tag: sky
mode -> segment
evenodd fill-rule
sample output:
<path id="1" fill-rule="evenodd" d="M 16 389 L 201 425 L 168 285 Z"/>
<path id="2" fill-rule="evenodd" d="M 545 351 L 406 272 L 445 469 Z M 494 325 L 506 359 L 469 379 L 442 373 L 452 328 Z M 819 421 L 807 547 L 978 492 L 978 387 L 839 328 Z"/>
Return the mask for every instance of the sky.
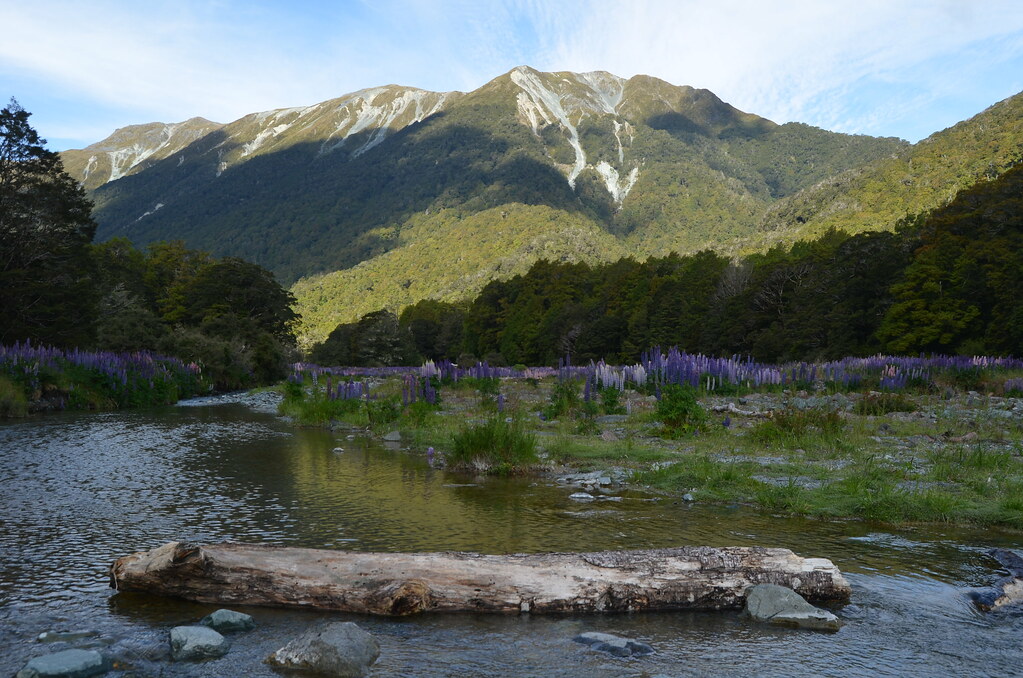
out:
<path id="1" fill-rule="evenodd" d="M 1023 89 L 1023 0 L 281 0 L 38 0 L 19 2 L 0 2 L 0 105 L 13 97 L 32 114 L 31 122 L 54 150 L 85 147 L 127 124 L 175 122 L 198 116 L 225 124 L 255 111 L 312 104 L 368 87 L 397 84 L 439 91 L 469 91 L 521 64 L 545 71 L 607 71 L 626 78 L 645 73 L 675 84 L 706 88 L 737 108 L 780 122 L 800 121 L 834 131 L 900 137 L 914 142 L 966 118 Z"/>

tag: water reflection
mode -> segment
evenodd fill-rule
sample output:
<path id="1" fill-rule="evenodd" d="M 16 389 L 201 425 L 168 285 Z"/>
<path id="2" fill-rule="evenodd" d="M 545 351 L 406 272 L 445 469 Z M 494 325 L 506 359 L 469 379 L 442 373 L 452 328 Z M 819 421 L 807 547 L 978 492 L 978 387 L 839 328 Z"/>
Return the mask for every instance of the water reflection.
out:
<path id="1" fill-rule="evenodd" d="M 475 479 L 432 469 L 422 457 L 317 430 L 294 429 L 271 414 L 228 403 L 136 413 L 67 414 L 0 426 L 0 673 L 11 674 L 39 651 L 33 636 L 55 628 L 98 628 L 118 647 L 162 643 L 167 627 L 196 620 L 212 607 L 140 595 L 114 595 L 107 588 L 106 567 L 115 557 L 177 539 L 232 540 L 365 550 L 474 550 L 488 553 L 664 547 L 684 544 L 785 546 L 801 554 L 830 557 L 850 576 L 855 604 L 843 613 L 850 624 L 834 637 L 754 627 L 734 614 L 649 614 L 575 619 L 557 618 L 450 616 L 396 620 L 360 619 L 385 645 L 378 675 L 702 675 L 790 675 L 796 665 L 809 674 L 853 675 L 1013 674 L 1023 659 L 1023 614 L 979 615 L 962 595 L 963 587 L 998 577 L 982 552 L 991 546 L 1020 547 L 1019 535 L 955 529 L 889 529 L 846 521 L 824 522 L 774 517 L 739 508 L 692 505 L 641 492 L 623 490 L 615 501 L 574 502 L 568 489 L 530 478 Z M 237 641 L 230 665 L 246 675 L 274 675 L 260 662 L 279 640 L 327 614 L 277 610 L 249 610 L 261 621 L 258 631 Z M 655 657 L 631 663 L 597 654 L 570 641 L 578 630 L 603 630 L 651 642 L 659 651 Z M 139 657 L 140 675 L 223 675 L 226 664 L 178 667 Z"/>

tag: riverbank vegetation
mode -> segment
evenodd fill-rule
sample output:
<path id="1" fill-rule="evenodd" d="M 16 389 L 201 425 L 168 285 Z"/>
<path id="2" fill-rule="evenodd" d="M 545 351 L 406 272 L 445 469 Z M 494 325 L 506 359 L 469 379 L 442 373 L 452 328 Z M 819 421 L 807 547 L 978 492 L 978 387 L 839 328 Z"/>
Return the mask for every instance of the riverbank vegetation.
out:
<path id="1" fill-rule="evenodd" d="M 0 308 L 0 349 L 4 362 L 0 366 L 0 416 L 18 416 L 29 410 L 55 407 L 126 407 L 165 402 L 176 394 L 195 393 L 194 385 L 161 374 L 163 368 L 177 375 L 181 365 L 194 365 L 206 389 L 230 390 L 283 380 L 296 356 L 294 298 L 262 267 L 233 257 L 215 258 L 205 252 L 187 249 L 182 242 L 156 242 L 139 251 L 123 236 L 93 245 L 96 226 L 91 215 L 92 203 L 28 123 L 29 113 L 13 101 L 0 111 Z"/>
<path id="2" fill-rule="evenodd" d="M 302 421 L 354 433 L 361 431 L 400 440 L 402 445 L 451 468 L 476 473 L 545 473 L 598 471 L 625 484 L 646 486 L 694 501 L 749 504 L 768 511 L 828 518 L 856 518 L 889 522 L 945 522 L 1023 528 L 1023 362 L 1011 359 L 934 357 L 913 359 L 888 356 L 817 363 L 764 364 L 653 349 L 634 365 L 515 369 L 430 363 L 418 368 L 327 368 L 301 364 L 289 383 L 282 410 Z"/>

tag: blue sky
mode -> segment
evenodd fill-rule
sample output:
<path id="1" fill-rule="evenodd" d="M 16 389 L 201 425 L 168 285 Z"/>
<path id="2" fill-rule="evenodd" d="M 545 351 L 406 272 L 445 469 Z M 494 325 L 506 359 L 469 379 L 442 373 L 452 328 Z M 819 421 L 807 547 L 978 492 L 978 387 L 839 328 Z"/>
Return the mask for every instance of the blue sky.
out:
<path id="1" fill-rule="evenodd" d="M 227 123 L 250 112 L 315 103 L 363 88 L 392 83 L 436 90 L 471 90 L 522 63 L 543 70 L 606 70 L 626 78 L 643 72 L 676 84 L 707 88 L 738 108 L 781 122 L 797 120 L 837 131 L 901 137 L 915 142 L 1023 89 L 1023 0 L 409 0 L 336 1 L 194 0 L 35 0 L 0 3 L 0 98 L 14 97 L 33 114 L 32 123 L 56 150 L 84 146 L 108 136 L 116 127 L 153 121 L 174 122 L 197 116 Z"/>

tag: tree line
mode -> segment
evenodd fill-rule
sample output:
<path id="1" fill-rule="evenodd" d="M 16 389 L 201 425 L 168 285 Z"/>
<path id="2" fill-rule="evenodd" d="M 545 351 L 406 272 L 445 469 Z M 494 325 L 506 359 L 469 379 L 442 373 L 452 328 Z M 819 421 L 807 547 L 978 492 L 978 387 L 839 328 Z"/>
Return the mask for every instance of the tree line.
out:
<path id="1" fill-rule="evenodd" d="M 0 343 L 30 342 L 58 347 L 123 351 L 150 350 L 200 363 L 220 389 L 238 388 L 282 379 L 295 353 L 294 329 L 298 318 L 292 307 L 295 299 L 264 268 L 234 257 L 215 258 L 205 252 L 187 249 L 182 242 L 157 242 L 139 251 L 124 237 L 93 245 L 96 225 L 92 218 L 92 204 L 79 184 L 65 172 L 58 154 L 48 150 L 28 121 L 30 114 L 14 101 L 0 111 L 0 303 L 3 309 Z"/>
<path id="2" fill-rule="evenodd" d="M 567 355 L 575 362 L 594 360 L 633 362 L 649 345 L 678 346 L 683 350 L 714 355 L 744 354 L 763 361 L 828 359 L 885 352 L 898 354 L 941 353 L 1023 355 L 1023 166 L 1017 166 L 994 180 L 981 182 L 960 192 L 950 204 L 925 214 L 904 218 L 893 232 L 869 232 L 852 235 L 832 230 L 813 240 L 784 245 L 734 261 L 708 250 L 690 256 L 669 255 L 640 262 L 629 258 L 597 266 L 539 261 L 524 275 L 489 283 L 472 303 L 460 306 L 427 299 L 403 310 L 399 316 L 384 309 L 337 328 L 310 356 L 323 364 L 371 365 L 413 363 L 425 359 L 488 360 L 496 364 L 550 364 Z"/>

